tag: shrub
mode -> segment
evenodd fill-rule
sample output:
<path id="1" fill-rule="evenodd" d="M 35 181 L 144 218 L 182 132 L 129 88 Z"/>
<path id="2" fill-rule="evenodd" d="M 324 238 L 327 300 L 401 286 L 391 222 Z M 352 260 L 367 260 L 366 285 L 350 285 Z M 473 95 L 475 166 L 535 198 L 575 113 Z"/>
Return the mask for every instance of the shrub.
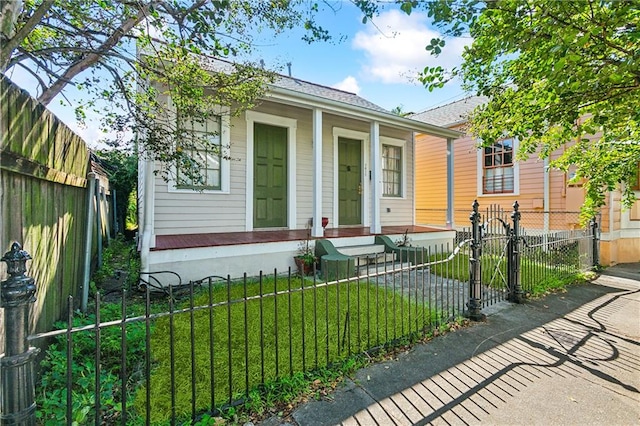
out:
<path id="1" fill-rule="evenodd" d="M 124 393 L 128 405 L 132 404 L 134 390 L 137 386 L 144 360 L 145 346 L 145 323 L 128 323 L 126 327 L 126 366 L 127 380 L 123 392 L 121 375 L 122 340 L 120 327 L 110 327 L 102 329 L 100 333 L 100 404 L 103 415 L 109 418 L 109 423 L 118 419 L 121 414 L 121 400 Z M 67 379 L 67 360 L 66 333 L 57 337 L 55 342 L 49 346 L 41 363 L 41 371 L 39 391 L 36 396 L 38 408 L 37 415 L 40 423 L 47 425 L 59 425 L 66 419 Z M 73 334 L 71 379 L 72 403 L 72 423 L 77 424 L 85 424 L 95 421 L 96 376 L 95 360 L 96 350 L 96 331 L 84 331 Z M 100 308 L 101 321 L 107 321 L 121 318 L 121 306 L 117 304 L 105 304 Z M 96 318 L 94 314 L 74 316 L 73 327 L 77 327 L 95 324 Z M 58 329 L 66 329 L 66 323 L 56 323 Z"/>

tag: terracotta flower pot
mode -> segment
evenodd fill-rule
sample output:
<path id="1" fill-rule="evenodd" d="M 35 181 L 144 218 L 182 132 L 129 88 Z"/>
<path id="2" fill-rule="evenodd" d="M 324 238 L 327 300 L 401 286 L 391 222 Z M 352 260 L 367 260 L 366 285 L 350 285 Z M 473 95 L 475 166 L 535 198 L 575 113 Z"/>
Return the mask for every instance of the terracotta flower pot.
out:
<path id="1" fill-rule="evenodd" d="M 294 259 L 295 263 L 298 268 L 298 271 L 301 276 L 307 276 L 312 274 L 313 272 L 313 263 L 309 263 L 305 262 L 305 259 L 298 257 L 294 257 Z"/>

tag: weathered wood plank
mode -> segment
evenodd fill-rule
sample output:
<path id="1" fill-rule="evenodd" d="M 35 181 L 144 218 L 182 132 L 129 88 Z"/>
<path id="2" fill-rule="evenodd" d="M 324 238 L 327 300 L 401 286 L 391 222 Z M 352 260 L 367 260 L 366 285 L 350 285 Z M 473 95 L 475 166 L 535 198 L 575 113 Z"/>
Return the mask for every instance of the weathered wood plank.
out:
<path id="1" fill-rule="evenodd" d="M 5 252 L 13 240 L 20 242 L 34 259 L 27 263 L 27 273 L 36 280 L 38 300 L 33 307 L 32 331 L 45 331 L 66 314 L 68 295 L 80 296 L 82 278 L 87 199 L 86 176 L 89 165 L 89 151 L 81 138 L 22 90 L 2 76 L 0 84 L 0 249 Z M 0 279 L 4 279 L 5 269 L 3 263 L 0 267 Z M 5 337 L 0 335 L 0 348 Z M 89 225 L 96 231 L 95 223 Z M 3 322 L 0 314 L 0 327 Z"/>
<path id="2" fill-rule="evenodd" d="M 52 169 L 46 166 L 23 157 L 12 152 L 0 151 L 0 168 L 16 173 L 48 181 L 71 186 L 77 186 L 82 187 L 86 185 L 86 179 L 79 176 L 69 174 L 59 170 Z"/>

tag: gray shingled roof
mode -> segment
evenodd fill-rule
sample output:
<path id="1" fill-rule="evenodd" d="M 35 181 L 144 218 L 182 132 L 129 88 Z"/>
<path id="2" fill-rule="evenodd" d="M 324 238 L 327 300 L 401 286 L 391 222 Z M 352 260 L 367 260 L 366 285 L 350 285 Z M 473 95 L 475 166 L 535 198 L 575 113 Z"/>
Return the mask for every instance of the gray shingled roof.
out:
<path id="1" fill-rule="evenodd" d="M 369 109 L 374 111 L 391 114 L 391 112 L 355 94 L 337 89 L 329 87 L 282 75 L 277 75 L 276 79 L 272 85 L 274 87 L 293 91 L 307 95 L 315 96 L 343 103 L 347 105 L 352 106 Z M 213 71 L 224 72 L 228 73 L 233 72 L 233 65 L 226 61 L 215 58 L 207 58 L 203 60 L 203 65 L 207 68 Z"/>
<path id="2" fill-rule="evenodd" d="M 344 103 L 353 106 L 370 109 L 376 111 L 386 113 L 391 112 L 355 94 L 337 89 L 285 76 L 279 76 L 273 84 L 277 87 L 323 98 Z"/>
<path id="3" fill-rule="evenodd" d="M 466 122 L 470 113 L 478 106 L 488 102 L 488 98 L 484 96 L 472 96 L 464 99 L 408 116 L 410 118 L 419 121 L 439 126 L 446 127 Z"/>
<path id="4" fill-rule="evenodd" d="M 275 82 L 271 84 L 271 94 L 277 96 L 289 94 L 295 98 L 315 98 L 322 103 L 333 103 L 333 107 L 343 104 L 346 109 L 370 116 L 386 124 L 443 137 L 459 137 L 460 132 L 433 125 L 427 122 L 415 120 L 409 117 L 401 117 L 353 93 L 348 92 L 290 77 L 278 75 Z M 230 72 L 233 67 L 232 63 L 214 58 L 202 58 L 202 65 L 208 70 L 222 72 Z"/>

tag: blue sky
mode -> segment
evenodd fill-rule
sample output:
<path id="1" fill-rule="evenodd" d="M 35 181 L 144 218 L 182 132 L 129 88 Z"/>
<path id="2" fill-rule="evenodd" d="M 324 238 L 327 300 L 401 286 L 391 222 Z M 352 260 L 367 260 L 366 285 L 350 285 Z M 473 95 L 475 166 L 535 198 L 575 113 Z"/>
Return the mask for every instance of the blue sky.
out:
<path id="1" fill-rule="evenodd" d="M 362 15 L 356 7 L 347 2 L 337 2 L 337 13 L 327 10 L 320 14 L 321 24 L 327 27 L 332 34 L 345 36 L 344 42 L 336 43 L 316 43 L 309 45 L 300 40 L 302 30 L 287 33 L 272 40 L 266 40 L 256 49 L 268 65 L 291 63 L 293 77 L 353 92 L 387 109 L 402 105 L 404 111 L 417 112 L 464 97 L 464 93 L 458 84 L 447 85 L 442 89 L 429 92 L 415 80 L 415 74 L 426 66 L 440 65 L 450 67 L 460 64 L 463 45 L 470 42 L 470 38 L 448 39 L 443 53 L 436 59 L 424 49 L 431 39 L 439 34 L 430 26 L 427 14 L 417 12 L 407 15 L 396 8 L 384 12 L 371 23 L 362 24 Z"/>
<path id="2" fill-rule="evenodd" d="M 433 37 L 439 36 L 437 31 L 430 26 L 426 14 L 418 12 L 406 15 L 396 7 L 385 11 L 371 22 L 363 25 L 361 12 L 349 2 L 336 1 L 330 4 L 334 10 L 327 7 L 317 16 L 320 22 L 339 42 L 319 42 L 308 44 L 301 40 L 303 29 L 297 29 L 275 36 L 268 34 L 260 34 L 255 38 L 253 59 L 263 59 L 268 67 L 280 67 L 282 73 L 287 74 L 286 63 L 291 62 L 292 77 L 356 93 L 388 110 L 401 105 L 405 112 L 417 112 L 466 97 L 459 84 L 451 83 L 443 88 L 430 92 L 415 80 L 416 73 L 427 65 L 456 66 L 461 62 L 461 53 L 465 44 L 470 43 L 470 38 L 449 39 L 443 52 L 437 59 L 427 53 L 425 47 Z M 60 106 L 60 99 L 55 99 L 47 106 L 88 142 L 90 146 L 97 146 L 102 135 L 98 129 L 97 118 L 89 115 L 86 127 L 79 127 L 75 120 L 72 106 Z M 35 94 L 34 82 L 17 70 L 10 76 L 17 84 Z M 73 100 L 78 94 L 71 90 L 67 93 L 67 99 Z"/>

